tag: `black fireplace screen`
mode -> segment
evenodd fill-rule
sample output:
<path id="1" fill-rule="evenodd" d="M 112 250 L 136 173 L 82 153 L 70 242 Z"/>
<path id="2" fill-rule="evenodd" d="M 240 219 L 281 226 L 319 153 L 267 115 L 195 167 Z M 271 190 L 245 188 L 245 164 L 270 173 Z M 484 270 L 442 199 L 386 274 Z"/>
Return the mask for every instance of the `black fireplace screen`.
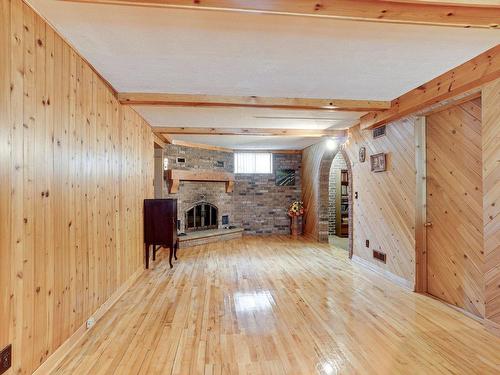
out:
<path id="1" fill-rule="evenodd" d="M 209 203 L 199 203 L 187 211 L 186 212 L 185 226 L 187 231 L 201 230 L 218 228 L 218 212 L 217 207 Z"/>

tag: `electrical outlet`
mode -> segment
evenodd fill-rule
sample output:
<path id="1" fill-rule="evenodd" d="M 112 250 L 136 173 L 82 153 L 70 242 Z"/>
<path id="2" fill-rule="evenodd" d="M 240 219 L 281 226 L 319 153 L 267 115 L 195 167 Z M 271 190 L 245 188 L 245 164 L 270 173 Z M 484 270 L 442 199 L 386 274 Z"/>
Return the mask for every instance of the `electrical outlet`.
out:
<path id="1" fill-rule="evenodd" d="M 369 247 L 369 242 L 368 238 L 365 242 L 365 245 L 368 249 Z"/>
<path id="2" fill-rule="evenodd" d="M 0 374 L 2 374 L 6 372 L 11 366 L 12 360 L 11 355 L 12 357 L 12 349 L 11 345 L 9 345 L 3 349 L 0 353 Z"/>
<path id="3" fill-rule="evenodd" d="M 88 329 L 92 328 L 95 324 L 95 318 L 93 317 L 91 317 L 87 320 L 86 325 L 87 329 Z"/>

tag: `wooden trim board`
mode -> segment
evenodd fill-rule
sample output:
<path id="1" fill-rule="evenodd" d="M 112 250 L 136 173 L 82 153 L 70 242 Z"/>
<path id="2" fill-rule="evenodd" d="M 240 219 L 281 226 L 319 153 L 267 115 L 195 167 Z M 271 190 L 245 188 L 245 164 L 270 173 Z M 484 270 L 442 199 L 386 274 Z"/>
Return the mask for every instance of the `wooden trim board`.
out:
<path id="1" fill-rule="evenodd" d="M 401 277 L 381 268 L 370 262 L 354 254 L 351 259 L 355 263 L 376 273 L 381 276 L 398 285 L 406 289 L 413 291 L 414 287 L 413 283 Z"/>
<path id="2" fill-rule="evenodd" d="M 276 128 L 224 128 L 202 127 L 153 127 L 153 131 L 155 134 L 178 135 L 239 135 L 262 136 L 282 136 L 305 137 L 321 137 L 325 136 L 334 137 L 346 137 L 346 130 L 326 129 L 298 129 Z"/>
<path id="3" fill-rule="evenodd" d="M 178 192 L 180 181 L 201 181 L 226 182 L 226 192 L 230 194 L 233 190 L 235 181 L 234 174 L 229 172 L 209 170 L 190 170 L 168 169 L 166 172 L 166 176 L 169 182 L 169 193 L 173 194 Z"/>
<path id="4" fill-rule="evenodd" d="M 161 134 L 155 134 L 154 132 L 153 136 L 153 140 L 155 145 L 159 146 L 160 148 L 164 148 L 168 142 L 167 141 Z"/>
<path id="5" fill-rule="evenodd" d="M 452 98 L 496 79 L 500 78 L 500 44 L 499 44 L 459 66 L 404 94 L 395 100 L 393 106 L 387 110 L 375 112 L 371 112 L 361 117 L 360 125 L 362 130 L 378 127 L 423 109 L 424 108 L 445 100 Z"/>
<path id="6" fill-rule="evenodd" d="M 488 319 L 484 319 L 483 324 L 489 332 L 493 333 L 495 335 L 500 337 L 500 324 L 497 323 Z"/>
<path id="7" fill-rule="evenodd" d="M 233 152 L 233 149 L 228 148 L 220 146 L 216 146 L 212 145 L 198 143 L 176 140 L 170 138 L 168 142 L 166 142 L 173 145 L 177 145 L 186 147 L 197 148 L 215 151 L 229 152 Z"/>
<path id="8" fill-rule="evenodd" d="M 297 150 L 279 150 L 259 149 L 236 149 L 232 150 L 235 152 L 250 153 L 262 153 L 283 154 L 302 154 L 303 149 L 302 151 L 301 149 Z"/>
<path id="9" fill-rule="evenodd" d="M 33 375 L 43 375 L 51 373 L 61 362 L 64 358 L 74 347 L 80 343 L 89 332 L 91 332 L 92 328 L 87 329 L 85 322 L 44 362 L 33 373 Z M 90 316 L 94 318 L 96 324 L 100 320 L 132 285 L 140 276 L 144 272 L 144 268 L 140 268 L 124 283 L 111 295 L 109 299 L 105 302 Z"/>
<path id="10" fill-rule="evenodd" d="M 307 98 L 270 97 L 248 96 L 226 96 L 194 94 L 154 93 L 118 93 L 117 96 L 121 104 L 130 105 L 155 105 L 176 106 L 199 107 L 239 107 L 262 108 L 285 109 L 318 110 L 329 110 L 362 112 L 387 109 L 391 107 L 391 101 L 368 100 Z"/>
<path id="11" fill-rule="evenodd" d="M 426 188 L 426 118 L 423 116 L 417 118 L 415 124 L 415 156 L 416 178 L 415 224 L 415 264 L 416 268 L 415 277 L 415 292 L 427 292 L 427 246 L 426 229 L 425 225 L 426 221 L 426 201 L 427 197 Z"/>
<path id="12" fill-rule="evenodd" d="M 488 319 L 476 315 L 462 308 L 449 303 L 433 295 L 426 292 L 422 292 L 422 294 L 437 301 L 446 305 L 456 311 L 467 316 L 468 317 L 480 323 L 490 332 L 495 335 L 500 337 L 500 324 L 499 324 Z"/>
<path id="13" fill-rule="evenodd" d="M 499 6 L 484 4 L 477 6 L 470 4 L 465 5 L 426 3 L 408 0 L 400 1 L 347 0 L 311 1 L 304 0 L 296 1 L 269 0 L 265 1 L 255 0 L 240 1 L 228 0 L 205 0 L 201 1 L 185 0 L 67 0 L 67 1 L 97 4 L 110 4 L 149 7 L 160 7 L 222 11 L 260 13 L 294 16 L 321 17 L 349 20 L 376 22 L 433 25 L 459 27 L 494 28 L 498 27 L 500 16 Z"/>

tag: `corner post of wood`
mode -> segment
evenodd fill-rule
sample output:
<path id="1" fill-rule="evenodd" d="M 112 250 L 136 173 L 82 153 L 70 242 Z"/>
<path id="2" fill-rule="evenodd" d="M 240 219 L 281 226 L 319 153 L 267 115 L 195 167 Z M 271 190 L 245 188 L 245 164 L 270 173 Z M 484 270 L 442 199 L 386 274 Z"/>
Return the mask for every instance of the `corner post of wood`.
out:
<path id="1" fill-rule="evenodd" d="M 427 248 L 426 229 L 425 224 L 427 219 L 426 214 L 426 198 L 427 200 L 426 187 L 427 183 L 426 176 L 426 116 L 417 117 L 414 128 L 415 136 L 415 157 L 416 179 L 415 224 L 415 263 L 416 267 L 415 278 L 415 284 L 414 288 L 416 292 L 424 293 L 427 292 Z"/>

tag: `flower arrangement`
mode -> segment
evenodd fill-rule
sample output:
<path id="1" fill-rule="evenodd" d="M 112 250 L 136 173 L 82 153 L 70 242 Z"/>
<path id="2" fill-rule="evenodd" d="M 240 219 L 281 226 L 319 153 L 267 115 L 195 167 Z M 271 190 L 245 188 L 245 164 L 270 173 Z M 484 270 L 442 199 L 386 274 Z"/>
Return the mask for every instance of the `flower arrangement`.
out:
<path id="1" fill-rule="evenodd" d="M 303 202 L 301 201 L 293 201 L 290 205 L 288 209 L 288 215 L 291 217 L 295 217 L 302 216 L 304 213 L 304 209 Z"/>

